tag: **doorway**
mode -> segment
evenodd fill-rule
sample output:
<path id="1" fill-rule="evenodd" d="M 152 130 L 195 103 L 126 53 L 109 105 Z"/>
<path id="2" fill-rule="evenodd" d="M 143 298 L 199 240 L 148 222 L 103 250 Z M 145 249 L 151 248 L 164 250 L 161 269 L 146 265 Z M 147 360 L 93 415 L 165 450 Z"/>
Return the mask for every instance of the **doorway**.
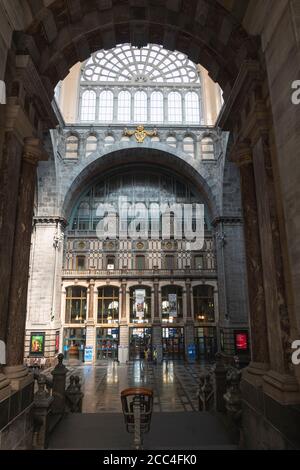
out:
<path id="1" fill-rule="evenodd" d="M 118 354 L 119 332 L 119 328 L 97 328 L 96 339 L 96 360 L 118 360 Z"/>
<path id="2" fill-rule="evenodd" d="M 66 360 L 76 360 L 84 363 L 84 352 L 86 341 L 86 332 L 85 328 L 64 328 L 63 350 L 64 356 Z"/>
<path id="3" fill-rule="evenodd" d="M 151 352 L 151 328 L 130 328 L 130 336 L 129 359 L 132 360 L 140 360 L 144 358 L 144 352 L 147 347 Z"/>
<path id="4" fill-rule="evenodd" d="M 197 360 L 206 360 L 210 361 L 214 360 L 218 348 L 217 343 L 216 327 L 195 327 L 195 336 L 196 356 Z"/>
<path id="5" fill-rule="evenodd" d="M 184 359 L 184 328 L 179 328 L 181 327 L 176 328 L 162 327 L 162 339 L 163 353 L 163 357 L 167 359 Z"/>

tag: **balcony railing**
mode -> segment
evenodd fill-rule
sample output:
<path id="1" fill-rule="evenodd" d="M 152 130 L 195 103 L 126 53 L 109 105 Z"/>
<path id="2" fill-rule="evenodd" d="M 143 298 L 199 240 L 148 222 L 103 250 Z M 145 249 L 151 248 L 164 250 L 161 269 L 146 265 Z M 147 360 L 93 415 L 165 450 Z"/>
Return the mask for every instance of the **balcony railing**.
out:
<path id="1" fill-rule="evenodd" d="M 96 269 L 84 270 L 63 270 L 63 277 L 72 278 L 76 277 L 77 278 L 89 277 L 96 278 L 128 277 L 137 278 L 142 276 L 146 277 L 216 277 L 216 269 L 176 269 L 172 270 L 162 269 L 147 269 L 143 270 L 129 269 L 108 269 L 100 270 Z"/>

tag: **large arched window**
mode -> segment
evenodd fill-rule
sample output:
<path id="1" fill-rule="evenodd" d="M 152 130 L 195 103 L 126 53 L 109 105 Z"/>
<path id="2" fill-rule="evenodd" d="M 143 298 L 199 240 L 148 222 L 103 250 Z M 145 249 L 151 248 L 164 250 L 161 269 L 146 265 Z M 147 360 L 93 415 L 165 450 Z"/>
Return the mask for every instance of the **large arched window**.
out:
<path id="1" fill-rule="evenodd" d="M 180 286 L 175 286 L 171 285 L 162 287 L 161 292 L 161 302 L 162 320 L 163 322 L 174 323 L 178 320 L 182 318 L 183 314 L 182 289 Z"/>
<path id="2" fill-rule="evenodd" d="M 138 286 L 130 288 L 130 323 L 149 323 L 151 320 L 151 288 L 144 286 Z"/>
<path id="3" fill-rule="evenodd" d="M 138 84 L 149 83 L 173 83 L 195 85 L 200 84 L 199 74 L 195 63 L 191 62 L 185 54 L 177 51 L 169 51 L 158 45 L 152 44 L 140 48 L 129 44 L 123 44 L 109 50 L 101 50 L 93 53 L 91 57 L 84 65 L 82 69 L 81 83 L 85 84 L 101 82 L 105 84 L 115 82 L 124 82 Z"/>
<path id="4" fill-rule="evenodd" d="M 146 123 L 147 121 L 147 96 L 146 92 L 142 91 L 137 91 L 134 96 L 134 121 L 137 123 Z"/>
<path id="5" fill-rule="evenodd" d="M 199 124 L 200 122 L 199 100 L 199 95 L 195 92 L 187 92 L 185 96 L 185 108 L 186 122 L 188 123 L 195 124 Z"/>
<path id="6" fill-rule="evenodd" d="M 69 135 L 66 140 L 66 144 L 65 157 L 68 158 L 78 158 L 78 153 L 79 141 L 78 137 L 74 135 Z"/>
<path id="7" fill-rule="evenodd" d="M 195 63 L 191 62 L 185 54 L 177 51 L 169 51 L 160 46 L 152 44 L 139 48 L 126 43 L 109 50 L 101 50 L 94 53 L 82 66 L 80 83 L 82 98 L 80 115 L 82 121 L 91 121 L 95 119 L 94 112 L 96 104 L 95 95 L 91 94 L 93 87 L 99 97 L 99 108 L 96 113 L 96 120 L 100 122 L 112 122 L 115 115 L 118 121 L 124 124 L 131 123 L 160 123 L 167 122 L 175 124 L 182 122 L 184 113 L 186 117 L 186 123 L 199 124 L 200 118 L 201 86 L 199 69 Z M 118 100 L 113 99 L 118 93 Z M 168 97 L 165 104 L 164 96 Z"/>
<path id="8" fill-rule="evenodd" d="M 83 323 L 86 319 L 87 290 L 85 287 L 79 286 L 70 286 L 72 287 L 67 287 L 66 292 L 66 303 L 65 322 L 73 324 L 78 323 Z"/>
<path id="9" fill-rule="evenodd" d="M 94 91 L 90 90 L 85 90 L 82 95 L 81 112 L 81 120 L 84 121 L 95 121 L 96 115 L 96 94 Z"/>
<path id="10" fill-rule="evenodd" d="M 214 301 L 214 287 L 207 285 L 202 285 L 194 287 L 193 291 L 194 311 L 194 315 L 195 321 L 202 323 L 211 322 L 215 322 Z"/>
<path id="11" fill-rule="evenodd" d="M 119 319 L 119 288 L 111 286 L 107 286 L 98 288 L 98 306 L 97 319 L 98 323 L 117 323 Z"/>
<path id="12" fill-rule="evenodd" d="M 168 121 L 171 123 L 181 123 L 182 121 L 182 98 L 180 93 L 178 92 L 170 92 L 168 96 Z"/>
<path id="13" fill-rule="evenodd" d="M 105 90 L 100 93 L 99 102 L 99 121 L 102 122 L 110 122 L 110 124 L 113 120 L 113 95 L 112 91 L 106 90 Z"/>
<path id="14" fill-rule="evenodd" d="M 121 122 L 125 123 L 130 122 L 131 118 L 131 95 L 129 91 L 124 91 L 124 90 L 119 93 L 118 98 L 118 112 L 117 117 L 118 115 L 118 121 Z"/>
<path id="15" fill-rule="evenodd" d="M 163 99 L 163 95 L 162 93 L 158 91 L 154 91 L 151 95 L 150 108 L 151 106 L 150 114 L 150 118 L 152 123 L 162 123 L 164 120 L 164 112 Z"/>

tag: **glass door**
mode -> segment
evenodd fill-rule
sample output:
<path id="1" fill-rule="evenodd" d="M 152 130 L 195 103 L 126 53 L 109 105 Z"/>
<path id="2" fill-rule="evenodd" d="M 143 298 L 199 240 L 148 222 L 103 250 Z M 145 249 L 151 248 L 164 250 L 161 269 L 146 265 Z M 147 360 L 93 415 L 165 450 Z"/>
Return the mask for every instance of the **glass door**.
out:
<path id="1" fill-rule="evenodd" d="M 205 327 L 201 328 L 199 327 L 195 329 L 196 336 L 195 334 L 196 355 L 198 360 L 202 360 L 201 359 L 210 361 L 214 360 L 217 349 L 217 344 L 216 329 L 213 327 Z"/>
<path id="2" fill-rule="evenodd" d="M 149 350 L 151 353 L 151 328 L 130 328 L 130 347 L 129 356 L 130 360 L 139 360 L 144 359 L 145 355 L 145 350 Z"/>
<path id="3" fill-rule="evenodd" d="M 163 342 L 163 357 L 167 359 L 184 359 L 184 332 L 183 328 L 166 328 L 162 328 Z"/>
<path id="4" fill-rule="evenodd" d="M 97 356 L 97 360 L 104 360 L 108 359 L 113 360 L 117 360 L 118 358 L 119 329 L 120 328 L 97 328 L 96 348 Z"/>
<path id="5" fill-rule="evenodd" d="M 76 360 L 84 362 L 84 352 L 86 340 L 86 333 L 85 328 L 65 328 L 64 331 L 63 352 L 66 360 Z"/>

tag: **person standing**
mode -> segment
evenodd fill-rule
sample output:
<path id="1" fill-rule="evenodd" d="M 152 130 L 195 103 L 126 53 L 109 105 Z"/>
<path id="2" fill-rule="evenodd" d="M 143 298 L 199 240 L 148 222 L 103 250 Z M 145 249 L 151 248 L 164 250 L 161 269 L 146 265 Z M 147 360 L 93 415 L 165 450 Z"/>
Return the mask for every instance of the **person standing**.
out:
<path id="1" fill-rule="evenodd" d="M 153 352 L 153 361 L 156 366 L 157 363 L 157 351 L 156 347 L 154 347 Z"/>
<path id="2" fill-rule="evenodd" d="M 146 363 L 148 362 L 149 356 L 149 349 L 146 347 L 144 351 L 144 358 Z"/>

